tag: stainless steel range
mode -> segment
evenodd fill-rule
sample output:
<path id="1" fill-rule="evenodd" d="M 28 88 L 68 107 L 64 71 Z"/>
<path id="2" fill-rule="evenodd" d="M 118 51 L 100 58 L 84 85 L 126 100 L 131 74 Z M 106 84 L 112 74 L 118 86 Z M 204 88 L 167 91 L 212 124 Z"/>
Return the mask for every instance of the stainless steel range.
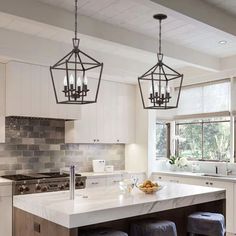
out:
<path id="1" fill-rule="evenodd" d="M 1 176 L 4 178 L 9 179 L 13 181 L 13 195 L 27 194 L 45 192 L 61 191 L 65 190 L 69 190 L 70 184 L 69 174 L 57 172 L 52 172 L 54 173 L 45 173 L 27 174 L 9 175 Z M 78 189 L 82 189 L 86 187 L 86 177 L 79 174 L 76 174 L 75 179 L 75 188 Z"/>

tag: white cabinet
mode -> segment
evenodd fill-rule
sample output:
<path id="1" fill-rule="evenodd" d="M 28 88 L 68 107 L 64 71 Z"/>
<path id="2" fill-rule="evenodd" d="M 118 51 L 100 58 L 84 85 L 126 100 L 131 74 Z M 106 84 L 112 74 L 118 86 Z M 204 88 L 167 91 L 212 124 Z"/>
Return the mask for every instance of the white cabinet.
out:
<path id="1" fill-rule="evenodd" d="M 81 119 L 79 120 L 66 122 L 65 129 L 65 139 L 66 143 L 135 143 L 135 87 L 131 85 L 124 84 L 107 81 L 102 81 L 97 103 L 84 106 L 82 106 L 81 115 Z"/>
<path id="2" fill-rule="evenodd" d="M 80 110 L 79 106 L 73 105 L 68 105 L 56 104 L 52 83 L 50 75 L 49 68 L 44 66 L 35 65 L 17 62 L 9 62 L 6 66 L 6 116 L 14 116 L 37 117 L 47 118 L 68 119 L 80 119 Z"/>
<path id="3" fill-rule="evenodd" d="M 95 178 L 88 178 L 86 181 L 86 187 L 90 188 L 97 187 L 102 187 L 106 186 L 106 178 L 99 177 L 99 178 L 97 177 L 93 177 Z"/>
<path id="4" fill-rule="evenodd" d="M 12 189 L 11 185 L 0 185 L 0 235 L 3 236 L 12 236 L 12 193 Z"/>
<path id="5" fill-rule="evenodd" d="M 157 180 L 163 181 L 177 183 L 182 183 L 181 178 L 173 176 L 159 175 L 152 175 L 152 176 L 151 178 L 155 181 L 159 181 Z"/>
<path id="6" fill-rule="evenodd" d="M 121 175 L 116 175 L 114 176 L 110 176 L 106 178 L 106 185 L 109 186 L 118 186 L 120 181 L 124 180 L 123 179 L 123 176 Z"/>
<path id="7" fill-rule="evenodd" d="M 5 141 L 5 65 L 0 63 L 0 143 L 4 143 Z"/>

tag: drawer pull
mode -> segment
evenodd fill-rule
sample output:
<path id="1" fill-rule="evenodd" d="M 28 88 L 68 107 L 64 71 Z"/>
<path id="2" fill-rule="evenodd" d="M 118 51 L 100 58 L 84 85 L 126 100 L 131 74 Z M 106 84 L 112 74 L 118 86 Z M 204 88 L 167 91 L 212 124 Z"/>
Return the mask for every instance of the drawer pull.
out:
<path id="1" fill-rule="evenodd" d="M 121 181 L 117 180 L 114 180 L 113 183 L 119 183 Z"/>
<path id="2" fill-rule="evenodd" d="M 204 183 L 207 185 L 209 185 L 209 182 Z"/>
<path id="3" fill-rule="evenodd" d="M 210 184 L 211 185 L 213 185 L 212 181 Z"/>
<path id="4" fill-rule="evenodd" d="M 39 223 L 35 222 L 34 223 L 34 231 L 38 233 L 40 233 L 41 232 L 41 228 Z"/>
<path id="5" fill-rule="evenodd" d="M 162 177 L 158 177 L 158 179 L 162 179 Z"/>
<path id="6" fill-rule="evenodd" d="M 95 185 L 99 184 L 97 183 L 99 182 L 93 182 L 90 184 Z"/>

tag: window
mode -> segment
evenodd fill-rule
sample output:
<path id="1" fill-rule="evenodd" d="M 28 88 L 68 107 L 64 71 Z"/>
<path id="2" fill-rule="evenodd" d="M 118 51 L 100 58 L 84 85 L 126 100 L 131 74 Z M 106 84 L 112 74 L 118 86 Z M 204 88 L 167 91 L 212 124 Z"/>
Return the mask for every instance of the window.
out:
<path id="1" fill-rule="evenodd" d="M 224 161 L 230 159 L 230 120 L 227 116 L 226 118 L 214 118 L 210 119 L 198 120 L 185 121 L 176 123 L 176 150 L 178 155 L 186 157 L 191 159 L 206 160 L 213 160 Z"/>
<path id="2" fill-rule="evenodd" d="M 169 157 L 170 155 L 170 124 L 168 123 L 156 123 L 156 157 L 158 158 L 162 158 Z"/>
<path id="3" fill-rule="evenodd" d="M 215 113 L 225 111 L 229 111 L 230 105 L 230 85 L 229 80 L 225 82 L 208 84 L 203 84 L 195 87 L 189 86 L 191 87 L 183 87 L 182 90 L 179 103 L 179 106 L 177 110 L 177 116 L 190 115 L 196 114 Z"/>

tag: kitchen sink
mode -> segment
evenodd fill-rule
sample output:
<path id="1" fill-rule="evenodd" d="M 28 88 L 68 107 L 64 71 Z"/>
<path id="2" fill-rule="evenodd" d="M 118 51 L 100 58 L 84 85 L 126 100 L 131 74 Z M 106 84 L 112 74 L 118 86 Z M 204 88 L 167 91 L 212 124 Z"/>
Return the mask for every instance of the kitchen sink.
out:
<path id="1" fill-rule="evenodd" d="M 202 176 L 209 177 L 226 178 L 236 178 L 236 175 L 226 175 L 214 174 L 210 174 L 204 173 L 206 174 L 202 174 Z"/>

